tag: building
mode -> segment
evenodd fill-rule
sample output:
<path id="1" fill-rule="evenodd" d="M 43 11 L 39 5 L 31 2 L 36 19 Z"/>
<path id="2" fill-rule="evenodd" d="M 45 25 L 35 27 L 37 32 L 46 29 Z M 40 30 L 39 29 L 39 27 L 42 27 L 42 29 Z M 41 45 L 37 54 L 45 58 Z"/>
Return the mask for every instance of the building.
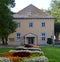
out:
<path id="1" fill-rule="evenodd" d="M 47 38 L 53 38 L 54 36 L 54 17 L 53 17 L 47 13 L 46 13 L 34 6 L 35 5 L 30 4 L 30 5 L 23 9 L 17 13 L 13 15 L 13 21 L 15 21 L 17 25 L 17 27 L 16 32 L 13 33 L 9 35 L 9 37 L 8 44 L 13 45 L 18 45 L 31 44 L 38 45 L 43 44 L 47 44 Z"/>

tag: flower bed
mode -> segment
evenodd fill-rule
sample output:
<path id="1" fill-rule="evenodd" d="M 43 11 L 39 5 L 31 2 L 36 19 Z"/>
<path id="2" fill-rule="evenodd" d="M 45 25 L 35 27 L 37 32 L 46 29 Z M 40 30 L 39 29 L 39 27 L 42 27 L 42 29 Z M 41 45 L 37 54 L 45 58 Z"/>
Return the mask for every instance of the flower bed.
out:
<path id="1" fill-rule="evenodd" d="M 25 44 L 25 47 L 30 48 L 30 47 L 33 48 L 38 48 L 40 47 L 35 45 L 29 44 Z"/>
<path id="2" fill-rule="evenodd" d="M 33 57 L 40 56 L 44 56 L 44 53 L 43 52 L 33 51 L 34 52 L 30 51 L 28 52 L 24 51 L 26 52 L 9 52 L 4 54 L 3 57 Z"/>
<path id="3" fill-rule="evenodd" d="M 28 52 L 16 52 L 12 55 L 14 56 L 25 57 L 29 57 L 30 53 Z"/>
<path id="4" fill-rule="evenodd" d="M 11 50 L 3 55 L 2 57 L 5 58 L 3 57 L 11 59 L 10 60 L 10 62 L 13 62 L 11 61 L 16 62 L 48 62 L 48 59 L 43 55 L 45 54 L 41 51 L 42 50 L 38 48 L 34 48 L 28 47 L 29 48 L 24 47 L 22 48 L 18 48 Z"/>
<path id="5" fill-rule="evenodd" d="M 35 57 L 22 60 L 21 62 L 48 62 L 48 58 L 44 56 L 39 56 L 41 57 Z"/>
<path id="6" fill-rule="evenodd" d="M 2 57 L 3 58 L 9 58 L 10 60 L 10 62 L 13 62 L 11 61 L 16 62 L 17 62 L 22 58 L 18 56 L 14 56 L 14 54 L 13 56 L 14 52 L 9 52 L 5 53 Z"/>
<path id="7" fill-rule="evenodd" d="M 0 62 L 48 62 L 48 58 L 44 57 L 46 56 L 41 56 L 39 57 L 33 57 L 31 58 L 25 57 L 26 58 L 22 57 L 24 58 L 16 57 L 2 57 L 0 58 Z"/>
<path id="8" fill-rule="evenodd" d="M 44 56 L 43 52 L 35 51 L 32 52 L 32 51 L 28 50 L 28 52 L 26 51 L 23 52 L 21 51 L 19 52 L 18 51 L 16 52 L 16 51 L 15 52 L 8 52 L 8 53 L 6 53 L 2 56 L 11 59 L 12 61 L 19 62 L 19 61 L 23 61 L 25 59 L 28 58 L 30 62 L 30 59 L 29 58 L 40 57 L 40 56 Z M 26 61 L 26 60 L 25 61 Z"/>
<path id="9" fill-rule="evenodd" d="M 13 57 L 13 53 L 15 52 L 8 52 L 4 54 L 3 57 Z"/>
<path id="10" fill-rule="evenodd" d="M 11 60 L 9 58 L 1 57 L 0 58 L 0 62 L 11 62 Z"/>

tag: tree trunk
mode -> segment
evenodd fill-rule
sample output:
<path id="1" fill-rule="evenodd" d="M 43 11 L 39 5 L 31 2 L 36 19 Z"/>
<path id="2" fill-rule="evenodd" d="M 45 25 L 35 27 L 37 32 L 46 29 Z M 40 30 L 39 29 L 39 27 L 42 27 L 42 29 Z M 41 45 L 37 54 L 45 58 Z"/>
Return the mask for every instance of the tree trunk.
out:
<path id="1" fill-rule="evenodd" d="M 2 37 L 2 44 L 4 45 L 5 44 L 4 41 L 4 37 Z"/>
<path id="2" fill-rule="evenodd" d="M 60 33 L 56 33 L 56 41 L 60 40 L 58 39 L 59 35 L 59 34 Z"/>
<path id="3" fill-rule="evenodd" d="M 5 45 L 9 44 L 7 43 L 8 39 L 9 38 L 5 37 Z"/>

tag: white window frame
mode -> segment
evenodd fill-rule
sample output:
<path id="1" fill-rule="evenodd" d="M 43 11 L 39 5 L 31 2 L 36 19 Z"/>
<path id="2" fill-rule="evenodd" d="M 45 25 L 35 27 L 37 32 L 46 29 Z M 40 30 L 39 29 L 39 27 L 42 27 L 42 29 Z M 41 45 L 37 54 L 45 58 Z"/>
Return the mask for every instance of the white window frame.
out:
<path id="1" fill-rule="evenodd" d="M 29 25 L 29 29 L 31 27 L 32 29 L 33 25 L 33 22 L 30 22 Z"/>
<path id="2" fill-rule="evenodd" d="M 21 23 L 17 22 L 19 23 L 16 23 L 18 29 L 19 27 L 20 29 Z"/>
<path id="3" fill-rule="evenodd" d="M 44 41 L 46 40 L 46 34 L 45 33 L 41 33 L 41 40 Z"/>
<path id="4" fill-rule="evenodd" d="M 41 23 L 42 27 L 45 27 L 45 22 L 43 22 Z"/>
<path id="5" fill-rule="evenodd" d="M 21 35 L 20 33 L 16 33 L 16 41 L 20 41 Z"/>

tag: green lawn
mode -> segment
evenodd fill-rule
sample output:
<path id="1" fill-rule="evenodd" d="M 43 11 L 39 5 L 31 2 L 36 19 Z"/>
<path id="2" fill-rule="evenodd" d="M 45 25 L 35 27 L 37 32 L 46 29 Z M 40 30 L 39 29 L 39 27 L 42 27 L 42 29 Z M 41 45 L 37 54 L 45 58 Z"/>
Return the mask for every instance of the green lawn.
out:
<path id="1" fill-rule="evenodd" d="M 49 61 L 50 62 L 60 62 L 60 47 L 53 47 L 49 46 L 51 47 L 41 47 L 41 48 L 43 51 L 46 57 L 48 57 Z"/>
<path id="2" fill-rule="evenodd" d="M 51 47 L 41 47 L 41 48 L 43 51 L 45 55 L 49 60 L 49 62 L 60 62 L 60 47 L 55 47 L 49 46 Z M 0 48 L 0 56 L 12 49 L 13 48 Z"/>
<path id="3" fill-rule="evenodd" d="M 1 56 L 13 48 L 0 48 L 0 56 Z"/>

